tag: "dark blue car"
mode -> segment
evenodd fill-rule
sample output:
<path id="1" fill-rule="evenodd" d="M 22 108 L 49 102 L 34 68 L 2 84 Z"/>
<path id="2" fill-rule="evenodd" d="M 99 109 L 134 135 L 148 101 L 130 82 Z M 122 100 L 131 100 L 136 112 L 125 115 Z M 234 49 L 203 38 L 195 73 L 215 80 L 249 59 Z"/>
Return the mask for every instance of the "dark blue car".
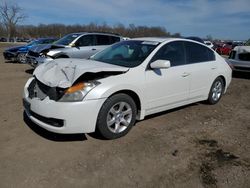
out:
<path id="1" fill-rule="evenodd" d="M 21 46 L 17 46 L 6 49 L 3 53 L 5 59 L 21 63 L 25 63 L 26 59 L 26 54 L 29 50 L 31 47 L 42 44 L 48 44 L 52 43 L 58 39 L 55 38 L 41 38 L 32 41 L 26 45 Z"/>

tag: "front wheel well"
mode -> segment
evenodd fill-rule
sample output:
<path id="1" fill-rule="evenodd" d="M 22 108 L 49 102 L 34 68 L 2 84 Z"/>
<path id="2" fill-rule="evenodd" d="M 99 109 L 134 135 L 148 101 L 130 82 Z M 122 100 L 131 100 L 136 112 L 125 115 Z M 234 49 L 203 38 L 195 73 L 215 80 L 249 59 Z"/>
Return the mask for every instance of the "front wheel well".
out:
<path id="1" fill-rule="evenodd" d="M 137 109 L 137 115 L 141 110 L 141 102 L 139 96 L 134 91 L 130 90 L 122 90 L 118 91 L 112 94 L 110 97 L 116 94 L 117 94 L 121 93 L 126 94 L 131 97 L 134 101 L 136 105 Z"/>

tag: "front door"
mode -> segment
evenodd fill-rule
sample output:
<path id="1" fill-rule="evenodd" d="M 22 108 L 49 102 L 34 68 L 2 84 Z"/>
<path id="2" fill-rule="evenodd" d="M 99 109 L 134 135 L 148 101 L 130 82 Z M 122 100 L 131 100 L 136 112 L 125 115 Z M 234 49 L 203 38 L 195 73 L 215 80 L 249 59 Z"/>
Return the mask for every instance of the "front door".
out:
<path id="1" fill-rule="evenodd" d="M 190 77 L 190 73 L 186 71 L 187 66 L 185 62 L 185 54 L 183 42 L 179 41 L 175 41 L 177 42 L 172 42 L 167 44 L 160 49 L 159 50 L 152 59 L 151 62 L 159 59 L 164 60 L 169 60 L 171 64 L 171 67 L 167 69 L 157 69 L 151 70 L 153 69 L 148 68 L 145 73 L 146 107 L 146 115 L 164 110 L 184 104 L 188 98 Z"/>

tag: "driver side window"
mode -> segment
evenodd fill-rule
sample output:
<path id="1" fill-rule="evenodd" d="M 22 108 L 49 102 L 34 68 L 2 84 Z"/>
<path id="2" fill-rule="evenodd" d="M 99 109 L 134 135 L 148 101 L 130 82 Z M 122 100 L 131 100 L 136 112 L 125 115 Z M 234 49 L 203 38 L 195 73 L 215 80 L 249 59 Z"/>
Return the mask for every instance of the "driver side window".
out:
<path id="1" fill-rule="evenodd" d="M 75 44 L 77 44 L 75 45 L 79 47 L 84 46 L 94 46 L 95 45 L 94 42 L 94 36 L 92 35 L 86 35 L 84 36 L 83 36 L 77 40 Z"/>
<path id="2" fill-rule="evenodd" d="M 151 61 L 152 62 L 158 60 L 169 60 L 171 64 L 171 66 L 177 66 L 184 65 L 185 63 L 185 54 L 184 45 L 182 41 L 177 41 L 175 42 L 171 42 L 165 45 L 161 48 L 159 50 L 154 56 Z"/>

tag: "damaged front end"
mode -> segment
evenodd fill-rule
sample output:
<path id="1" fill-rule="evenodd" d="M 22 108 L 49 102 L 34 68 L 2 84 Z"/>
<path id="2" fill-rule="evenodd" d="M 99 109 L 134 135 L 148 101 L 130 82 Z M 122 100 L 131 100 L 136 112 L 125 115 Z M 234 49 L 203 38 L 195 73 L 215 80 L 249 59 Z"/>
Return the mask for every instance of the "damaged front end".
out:
<path id="1" fill-rule="evenodd" d="M 33 47 L 29 50 L 28 55 L 36 57 L 40 57 L 44 56 L 42 57 L 46 56 L 49 51 L 55 49 L 65 48 L 65 46 L 60 45 L 48 44 L 46 45 L 38 45 L 34 47 Z"/>
<path id="2" fill-rule="evenodd" d="M 37 98 L 41 100 L 43 100 L 47 97 L 51 100 L 61 102 L 77 102 L 82 101 L 89 91 L 90 91 L 95 87 L 101 83 L 96 81 L 88 82 L 82 82 L 84 81 L 78 82 L 69 88 L 51 87 L 50 87 L 44 84 L 34 77 L 34 79 L 33 79 L 28 87 L 28 96 L 30 99 Z"/>
<path id="3" fill-rule="evenodd" d="M 50 87 L 44 84 L 34 77 L 34 79 L 33 79 L 28 87 L 28 97 L 31 99 L 35 98 L 39 98 L 40 100 L 44 100 L 47 96 L 51 100 L 57 101 L 63 96 L 66 89 L 64 89 L 56 87 Z"/>
<path id="4" fill-rule="evenodd" d="M 27 89 L 29 94 L 29 99 L 38 98 L 43 101 L 47 97 L 51 100 L 61 102 L 77 102 L 82 101 L 89 92 L 100 84 L 102 79 L 112 76 L 122 74 L 128 71 L 128 68 L 124 67 L 116 66 L 89 60 L 79 60 L 73 59 L 69 61 L 67 60 L 63 61 L 63 60 L 51 62 L 42 65 L 36 68 L 33 74 L 33 79 L 29 85 Z"/>
<path id="5" fill-rule="evenodd" d="M 57 45 L 49 44 L 47 45 L 38 45 L 34 47 L 29 50 L 26 56 L 26 62 L 32 66 L 32 67 L 36 67 L 41 64 L 48 62 L 54 59 L 54 56 L 48 53 L 52 53 L 53 55 L 53 51 L 49 51 L 55 49 L 65 48 L 65 47 L 61 45 Z M 56 53 L 55 51 L 54 53 Z"/>

